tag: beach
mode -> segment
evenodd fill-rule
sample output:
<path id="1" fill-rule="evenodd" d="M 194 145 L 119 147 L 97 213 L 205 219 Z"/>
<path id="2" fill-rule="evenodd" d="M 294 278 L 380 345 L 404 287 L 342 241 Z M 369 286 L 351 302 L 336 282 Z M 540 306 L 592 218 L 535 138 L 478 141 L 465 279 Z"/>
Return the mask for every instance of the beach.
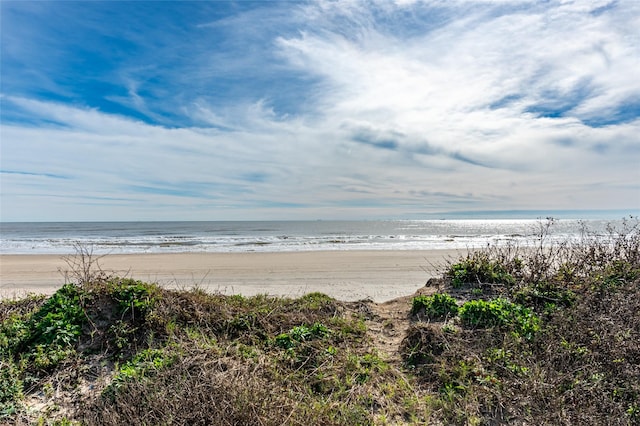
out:
<path id="1" fill-rule="evenodd" d="M 455 258 L 462 252 L 455 250 L 350 250 L 345 251 L 254 252 L 232 253 L 113 254 L 97 258 L 101 269 L 109 274 L 157 283 L 167 288 L 192 288 L 196 286 L 211 292 L 249 296 L 263 294 L 278 296 L 297 297 L 310 292 L 322 292 L 340 300 L 349 301 L 365 299 L 382 302 L 411 294 L 424 285 L 430 277 L 438 276 L 438 267 L 448 259 Z M 29 293 L 50 294 L 65 283 L 65 273 L 71 269 L 62 255 L 0 255 L 0 297 L 19 297 Z"/>

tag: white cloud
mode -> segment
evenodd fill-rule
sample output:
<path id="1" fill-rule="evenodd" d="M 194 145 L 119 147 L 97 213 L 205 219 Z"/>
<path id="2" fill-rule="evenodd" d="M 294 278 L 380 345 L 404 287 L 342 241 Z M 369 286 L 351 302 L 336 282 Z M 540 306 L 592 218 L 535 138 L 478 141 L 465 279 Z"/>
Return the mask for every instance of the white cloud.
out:
<path id="1" fill-rule="evenodd" d="M 46 125 L 3 124 L 2 169 L 26 174 L 3 174 L 3 213 L 13 220 L 44 195 L 57 197 L 61 216 L 66 204 L 83 206 L 72 219 L 90 219 L 111 204 L 116 219 L 157 214 L 170 219 L 229 219 L 396 216 L 428 211 L 554 208 L 638 208 L 640 145 L 640 119 L 616 121 L 615 114 L 628 103 L 640 99 L 640 83 L 635 76 L 640 56 L 640 9 L 635 2 L 619 2 L 607 10 L 607 3 L 559 2 L 433 2 L 405 1 L 372 3 L 323 1 L 293 9 L 288 33 L 272 38 L 274 51 L 257 55 L 285 61 L 276 68 L 308 77 L 311 82 L 301 94 L 297 113 L 285 115 L 272 105 L 278 100 L 258 93 L 254 99 L 227 99 L 225 104 L 212 103 L 209 96 L 193 92 L 182 94 L 174 108 L 196 125 L 168 128 L 89 108 L 6 95 L 2 100 Z M 144 98 L 134 77 L 126 81 L 129 98 L 119 100 L 152 117 L 154 105 Z M 258 60 L 247 56 L 230 65 L 237 70 Z M 205 75 L 208 70 L 189 63 L 189 75 Z M 593 120 L 613 117 L 607 126 L 588 126 Z M 288 203 L 300 205 L 292 210 L 277 208 Z M 410 26 L 416 20 L 424 24 L 418 32 Z M 282 14 L 273 14 L 270 21 L 284 19 Z M 292 22 L 299 26 L 300 32 L 291 33 Z M 234 26 L 235 19 L 215 25 Z M 247 16 L 236 21 L 247 25 Z"/>
<path id="2" fill-rule="evenodd" d="M 550 138 L 567 138 L 566 126 L 601 135 L 602 131 L 582 126 L 576 120 L 607 112 L 622 102 L 616 92 L 624 92 L 628 98 L 640 93 L 640 85 L 633 76 L 636 68 L 628 66 L 640 57 L 639 44 L 634 44 L 629 25 L 611 25 L 636 20 L 634 13 L 621 13 L 632 17 L 595 18 L 569 3 L 555 8 L 493 16 L 485 12 L 463 16 L 449 24 L 425 35 L 402 40 L 377 32 L 370 35 L 359 32 L 355 39 L 334 33 L 306 33 L 297 38 L 281 39 L 280 45 L 293 65 L 323 76 L 328 82 L 321 87 L 319 108 L 329 116 L 355 118 L 362 122 L 383 123 L 390 129 L 410 136 L 406 140 L 427 140 L 432 144 L 486 157 L 496 154 L 508 159 L 510 152 L 519 151 L 528 138 L 542 144 Z M 567 113 L 568 118 L 548 119 L 526 111 L 535 107 L 559 110 Z M 350 4 L 348 15 L 357 28 L 371 28 L 370 15 L 366 10 L 358 17 Z M 490 105 L 510 98 L 501 108 L 489 109 Z M 512 137 L 516 128 L 520 137 Z M 521 133 L 529 134 L 523 142 Z"/>

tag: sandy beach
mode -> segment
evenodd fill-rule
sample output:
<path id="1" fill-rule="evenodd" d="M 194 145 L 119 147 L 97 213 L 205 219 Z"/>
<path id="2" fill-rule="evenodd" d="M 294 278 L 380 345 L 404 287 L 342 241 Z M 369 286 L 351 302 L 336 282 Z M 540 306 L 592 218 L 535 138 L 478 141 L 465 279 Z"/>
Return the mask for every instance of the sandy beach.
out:
<path id="1" fill-rule="evenodd" d="M 331 251 L 248 253 L 196 253 L 108 255 L 99 259 L 101 269 L 110 273 L 156 283 L 168 288 L 188 288 L 199 286 L 209 291 L 249 296 L 259 294 L 296 297 L 310 292 L 319 291 L 341 300 L 349 301 L 369 298 L 375 301 L 380 302 L 411 294 L 424 285 L 429 278 L 437 275 L 437 267 L 447 259 L 459 255 L 457 250 L 427 250 L 423 251 Z M 69 267 L 61 255 L 0 255 L 0 297 L 10 297 L 21 296 L 27 293 L 52 293 L 65 282 L 64 273 Z"/>

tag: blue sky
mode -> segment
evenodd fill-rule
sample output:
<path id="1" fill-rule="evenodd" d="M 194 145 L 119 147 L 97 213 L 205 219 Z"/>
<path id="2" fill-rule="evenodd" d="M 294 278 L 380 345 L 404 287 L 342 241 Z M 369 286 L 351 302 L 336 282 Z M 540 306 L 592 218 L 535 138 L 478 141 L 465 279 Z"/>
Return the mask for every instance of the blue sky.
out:
<path id="1" fill-rule="evenodd" d="M 418 218 L 441 212 L 509 210 L 640 210 L 640 2 L 633 0 L 605 1 L 539 1 L 401 0 L 280 2 L 276 1 L 1 1 L 1 71 L 0 220 L 181 220 Z"/>

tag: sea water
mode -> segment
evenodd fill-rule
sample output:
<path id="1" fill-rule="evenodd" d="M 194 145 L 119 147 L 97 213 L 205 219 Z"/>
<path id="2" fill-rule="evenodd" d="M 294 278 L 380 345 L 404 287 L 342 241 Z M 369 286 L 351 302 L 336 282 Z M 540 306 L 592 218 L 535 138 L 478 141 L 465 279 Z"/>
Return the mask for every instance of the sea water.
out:
<path id="1" fill-rule="evenodd" d="M 278 221 L 144 222 L 74 222 L 52 223 L 0 223 L 0 254 L 73 254 L 79 244 L 97 254 L 220 252 L 267 252 L 333 250 L 402 250 L 463 249 L 510 242 L 530 244 L 546 225 L 546 219 L 457 219 L 453 220 L 392 220 L 370 221 Z M 585 220 L 564 219 L 555 221 L 548 239 L 577 238 L 585 227 L 594 232 L 605 232 L 608 224 L 615 224 L 621 221 L 593 219 Z"/>

